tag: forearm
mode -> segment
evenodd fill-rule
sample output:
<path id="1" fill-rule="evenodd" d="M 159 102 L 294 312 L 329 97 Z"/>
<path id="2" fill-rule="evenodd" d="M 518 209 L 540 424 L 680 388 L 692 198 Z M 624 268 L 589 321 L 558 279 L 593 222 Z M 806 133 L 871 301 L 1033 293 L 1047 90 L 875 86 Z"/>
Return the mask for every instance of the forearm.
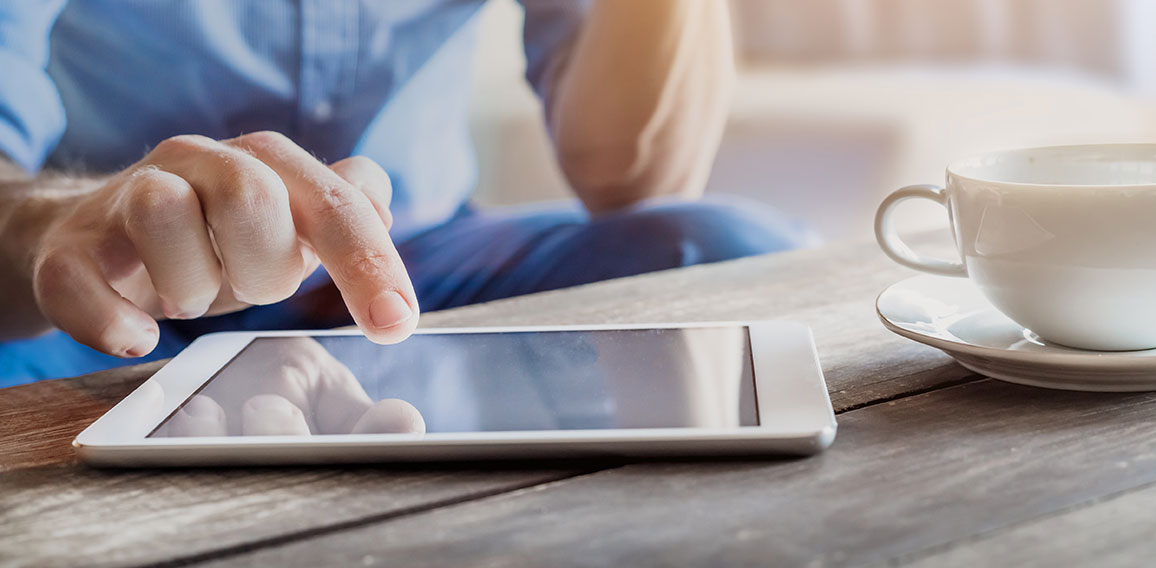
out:
<path id="1" fill-rule="evenodd" d="M 547 110 L 552 134 L 562 168 L 574 190 L 590 210 L 596 213 L 626 207 L 644 198 L 666 195 L 694 196 L 702 192 L 724 127 L 734 75 L 732 44 L 727 8 L 722 0 L 597 0 L 567 61 L 560 66 Z"/>
<path id="2" fill-rule="evenodd" d="M 90 190 L 100 184 L 97 178 L 73 177 L 50 173 L 35 177 L 29 176 L 12 163 L 0 158 L 0 312 L 6 315 L 0 319 L 0 340 L 32 336 L 49 330 L 53 326 L 39 311 L 33 292 L 32 275 L 38 244 L 48 225 L 60 209 L 68 206 L 75 197 Z"/>

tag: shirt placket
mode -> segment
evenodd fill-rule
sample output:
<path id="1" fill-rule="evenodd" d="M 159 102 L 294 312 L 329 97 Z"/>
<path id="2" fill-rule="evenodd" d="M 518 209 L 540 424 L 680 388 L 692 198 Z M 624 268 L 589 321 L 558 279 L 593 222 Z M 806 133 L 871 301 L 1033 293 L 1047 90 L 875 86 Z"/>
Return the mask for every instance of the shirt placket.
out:
<path id="1" fill-rule="evenodd" d="M 357 0 L 301 0 L 301 62 L 298 109 L 299 123 L 307 127 L 322 125 L 332 120 L 343 102 L 353 91 L 358 52 L 357 40 L 358 10 Z M 301 134 L 305 139 L 310 136 L 310 128 L 303 128 Z"/>

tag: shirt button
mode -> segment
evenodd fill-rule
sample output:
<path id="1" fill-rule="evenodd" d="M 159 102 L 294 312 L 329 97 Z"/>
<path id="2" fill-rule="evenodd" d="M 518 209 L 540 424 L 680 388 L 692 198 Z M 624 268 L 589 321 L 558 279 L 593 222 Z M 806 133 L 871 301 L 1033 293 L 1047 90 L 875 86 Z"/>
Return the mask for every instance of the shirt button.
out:
<path id="1" fill-rule="evenodd" d="M 314 107 L 312 112 L 314 119 L 321 122 L 329 120 L 332 116 L 333 112 L 333 106 L 327 101 L 322 101 Z"/>

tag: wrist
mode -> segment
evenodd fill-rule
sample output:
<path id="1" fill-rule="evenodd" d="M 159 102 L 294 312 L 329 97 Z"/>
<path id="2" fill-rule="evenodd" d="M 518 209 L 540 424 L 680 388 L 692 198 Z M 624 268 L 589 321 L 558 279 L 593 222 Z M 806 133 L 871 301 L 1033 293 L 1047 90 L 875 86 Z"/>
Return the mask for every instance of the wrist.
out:
<path id="1" fill-rule="evenodd" d="M 35 196 L 22 198 L 7 207 L 0 222 L 0 259 L 10 272 L 30 282 L 38 253 L 46 235 L 54 224 L 63 216 L 66 208 L 71 205 L 75 198 L 68 198 Z"/>
<path id="2" fill-rule="evenodd" d="M 67 184 L 47 190 L 38 189 L 36 182 L 23 181 L 14 183 L 0 184 L 0 308 L 7 317 L 0 319 L 0 341 L 34 336 L 52 329 L 52 324 L 40 310 L 33 285 L 36 260 L 52 227 L 62 220 L 86 192 L 63 189 Z"/>
<path id="3" fill-rule="evenodd" d="M 36 188 L 33 181 L 0 187 L 0 192 L 8 194 L 0 205 L 0 265 L 6 268 L 9 274 L 27 282 L 30 286 L 36 259 L 45 237 L 54 225 L 63 219 L 85 193 L 72 189 L 60 191 Z"/>

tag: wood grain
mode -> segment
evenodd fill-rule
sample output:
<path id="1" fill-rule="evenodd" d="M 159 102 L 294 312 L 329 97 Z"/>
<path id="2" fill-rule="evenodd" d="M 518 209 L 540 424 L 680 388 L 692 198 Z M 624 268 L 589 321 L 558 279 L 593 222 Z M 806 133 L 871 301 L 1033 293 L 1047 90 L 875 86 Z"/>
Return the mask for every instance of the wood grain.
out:
<path id="1" fill-rule="evenodd" d="M 163 364 L 159 362 L 132 367 L 121 368 L 76 378 L 43 382 L 0 390 L 0 474 L 16 469 L 74 462 L 75 456 L 70 445 L 73 438 L 84 428 L 138 386 Z M 0 488 L 0 497 L 5 492 Z"/>
<path id="2" fill-rule="evenodd" d="M 1099 568 L 1151 566 L 1156 558 L 1156 515 L 1156 487 L 1148 486 L 1135 491 L 1128 491 L 1040 518 L 945 545 L 903 560 L 902 565 L 918 568 L 970 568 L 998 559 L 1001 564 L 1026 568 L 1050 568 L 1058 566 L 1095 566 Z M 1127 460 L 1114 465 L 1122 468 L 1131 467 Z"/>
<path id="3" fill-rule="evenodd" d="M 0 566 L 67 566 L 81 564 L 88 566 L 137 564 L 185 559 L 284 540 L 364 522 L 533 485 L 573 475 L 574 471 L 549 469 L 357 467 L 331 468 L 286 468 L 108 471 L 72 466 L 42 466 L 7 472 L 0 479 L 0 509 L 4 520 L 0 538 Z"/>
<path id="4" fill-rule="evenodd" d="M 712 565 L 827 566 L 883 561 L 1009 526 L 1156 481 L 1156 394 L 1108 395 L 1050 391 L 984 380 L 856 410 L 842 415 L 839 438 L 830 451 L 813 459 L 764 463 L 660 463 L 632 465 L 542 487 L 536 487 L 221 560 L 214 565 L 339 564 L 428 566 L 477 565 L 493 566 Z M 967 558 L 974 565 L 992 565 L 1000 557 L 981 554 Z M 1113 512 L 1150 517 L 1149 509 L 1116 507 Z M 1129 530 L 1117 543 L 1124 547 L 1141 533 Z M 1129 523 L 1128 518 L 1111 521 L 1116 527 Z M 1104 515 L 1080 519 L 1091 524 Z M 1013 538 L 1031 538 L 1021 530 Z"/>
<path id="5" fill-rule="evenodd" d="M 80 553 L 84 565 L 121 565 L 164 561 L 307 534 L 373 518 L 379 518 L 563 478 L 585 471 L 572 465 L 567 468 L 483 465 L 473 468 L 372 467 L 154 470 L 126 471 L 92 469 L 77 463 L 70 444 L 75 435 L 159 368 L 160 363 L 0 390 L 0 543 L 0 566 L 76 566 Z"/>
<path id="6" fill-rule="evenodd" d="M 156 369 L 150 366 L 0 390 L 0 522 L 0 562 L 35 565 L 67 564 L 79 551 L 89 564 L 131 564 L 176 558 L 193 559 L 226 555 L 251 548 L 270 547 L 300 537 L 341 531 L 345 528 L 586 473 L 591 470 L 573 466 L 489 471 L 493 466 L 446 468 L 339 468 L 109 472 L 77 465 L 68 443 L 82 429 Z M 423 326 L 453 326 L 791 318 L 813 326 L 836 408 L 854 408 L 976 379 L 940 352 L 891 336 L 874 318 L 872 299 L 885 286 L 910 274 L 887 261 L 870 242 L 665 272 L 424 315 Z M 718 466 L 703 464 L 708 473 Z"/>

